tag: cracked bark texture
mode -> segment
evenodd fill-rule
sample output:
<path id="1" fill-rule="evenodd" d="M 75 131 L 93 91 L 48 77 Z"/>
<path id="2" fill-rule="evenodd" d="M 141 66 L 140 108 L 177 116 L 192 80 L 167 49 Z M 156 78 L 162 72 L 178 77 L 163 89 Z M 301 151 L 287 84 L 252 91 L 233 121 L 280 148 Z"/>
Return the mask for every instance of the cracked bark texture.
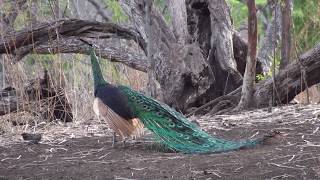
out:
<path id="1" fill-rule="evenodd" d="M 258 52 L 258 59 L 257 59 L 262 65 L 262 74 L 267 75 L 270 71 L 271 73 L 271 69 L 273 54 L 274 49 L 278 47 L 280 38 L 281 36 L 281 14 L 280 3 L 276 2 L 273 9 L 271 22 L 269 23 L 266 30 L 266 34 L 263 39 L 260 43 L 260 47 L 261 47 Z"/>
<path id="2" fill-rule="evenodd" d="M 249 45 L 248 50 L 248 54 L 246 68 L 243 80 L 241 95 L 241 98 L 239 103 L 236 109 L 238 110 L 247 109 L 252 104 L 253 90 L 255 81 L 256 67 L 257 42 L 257 16 L 255 0 L 248 0 L 247 3 L 248 13 L 249 11 L 248 20 L 248 41 Z"/>
<path id="3" fill-rule="evenodd" d="M 213 81 L 210 77 L 208 64 L 205 60 L 198 45 L 194 43 L 192 44 L 185 44 L 177 39 L 176 36 L 157 9 L 154 6 L 151 11 L 151 22 L 150 33 L 147 32 L 144 25 L 144 2 L 137 0 L 130 1 L 128 0 L 120 0 L 123 8 L 140 34 L 144 39 L 149 38 L 152 43 L 150 49 L 155 62 L 154 69 L 152 69 L 156 79 L 160 84 L 164 102 L 182 111 L 190 107 L 194 106 L 200 96 L 205 94 L 212 84 L 213 86 Z M 185 37 L 179 36 L 183 39 Z"/>
<path id="4" fill-rule="evenodd" d="M 210 100 L 209 96 L 214 99 L 222 95 L 227 94 L 241 85 L 242 77 L 237 68 L 237 62 L 235 59 L 235 54 L 239 57 L 243 58 L 246 57 L 247 47 L 243 43 L 239 36 L 234 36 L 230 16 L 230 10 L 227 4 L 224 0 L 202 1 L 204 0 L 187 0 L 188 24 L 188 28 L 191 35 L 192 41 L 197 42 L 200 46 L 204 58 L 209 65 L 209 70 L 211 77 L 214 81 L 210 86 L 202 100 L 203 101 Z M 233 39 L 237 40 L 237 44 L 243 45 L 243 47 L 239 46 L 236 53 L 234 54 Z M 245 60 L 241 62 L 245 62 Z M 202 102 L 198 104 L 204 103 Z"/>
<path id="5" fill-rule="evenodd" d="M 145 5 L 145 0 L 119 0 L 120 5 L 128 16 L 130 21 L 127 25 L 108 22 L 103 23 L 94 21 L 75 19 L 62 19 L 48 23 L 43 23 L 32 29 L 25 29 L 19 32 L 9 33 L 0 40 L 0 54 L 10 54 L 19 60 L 29 53 L 39 53 L 43 54 L 50 53 L 87 53 L 87 47 L 78 41 L 79 37 L 98 43 L 100 48 L 98 52 L 101 56 L 117 62 L 123 63 L 135 69 L 153 74 L 156 81 L 157 90 L 160 95 L 161 100 L 183 112 L 191 108 L 200 106 L 216 98 L 238 89 L 242 82 L 247 56 L 247 45 L 233 29 L 230 18 L 230 10 L 225 0 L 173 0 L 169 1 L 172 20 L 170 25 L 165 21 L 162 15 L 154 5 L 150 11 L 150 30 L 146 30 Z M 129 42 L 135 42 L 141 48 L 140 52 L 130 51 L 121 47 L 117 44 L 96 42 L 100 39 L 108 39 L 112 38 L 125 39 Z M 154 66 L 149 66 L 148 51 L 154 61 Z M 184 11 L 178 12 L 174 10 L 179 8 Z M 151 51 L 147 50 L 148 43 Z M 260 92 L 264 91 L 262 86 Z"/>
<path id="6" fill-rule="evenodd" d="M 308 51 L 301 55 L 298 59 L 294 60 L 275 76 L 275 105 L 281 104 L 285 104 L 293 99 L 299 93 L 304 91 L 307 87 L 302 76 L 303 73 L 305 73 L 308 87 L 310 87 L 320 82 L 319 75 L 320 77 L 320 42 L 314 48 Z M 268 106 L 268 100 L 272 94 L 273 82 L 272 77 L 266 80 L 257 84 L 255 88 L 254 99 L 256 107 L 264 107 Z"/>
<path id="7" fill-rule="evenodd" d="M 0 53 L 8 53 L 14 55 L 18 61 L 28 53 L 47 53 L 60 51 L 66 53 L 86 53 L 86 47 L 77 41 L 77 37 L 82 37 L 94 39 L 105 39 L 115 37 L 135 41 L 141 48 L 143 53 L 128 52 L 125 56 L 119 48 L 110 48 L 108 44 L 102 47 L 100 53 L 102 57 L 107 57 L 114 61 L 121 62 L 131 67 L 145 72 L 151 71 L 158 83 L 158 92 L 162 101 L 182 111 L 195 106 L 199 106 L 210 100 L 227 93 L 238 87 L 241 83 L 241 75 L 238 71 L 234 55 L 238 60 L 246 57 L 246 46 L 240 38 L 233 33 L 231 24 L 229 8 L 223 0 L 215 1 L 171 1 L 172 26 L 168 25 L 161 14 L 154 5 L 150 10 L 150 32 L 145 29 L 145 0 L 119 0 L 120 4 L 130 19 L 130 26 L 126 27 L 109 22 L 103 23 L 77 19 L 63 19 L 48 23 L 43 23 L 36 27 L 9 34 L 0 42 Z M 150 43 L 150 51 L 155 65 L 150 69 L 147 57 L 147 43 L 149 39 Z M 178 13 L 172 9 L 179 8 L 187 10 Z M 233 38 L 238 46 L 233 48 Z M 55 33 L 57 29 L 59 36 Z M 236 62 L 246 62 L 242 60 Z"/>

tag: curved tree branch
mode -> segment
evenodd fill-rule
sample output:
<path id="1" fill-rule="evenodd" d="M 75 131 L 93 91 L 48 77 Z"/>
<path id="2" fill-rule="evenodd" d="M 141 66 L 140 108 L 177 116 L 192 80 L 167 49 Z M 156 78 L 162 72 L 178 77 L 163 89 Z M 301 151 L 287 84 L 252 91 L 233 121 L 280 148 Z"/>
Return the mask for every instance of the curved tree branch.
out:
<path id="1" fill-rule="evenodd" d="M 33 44 L 41 44 L 44 42 L 51 40 L 55 40 L 58 36 L 69 37 L 74 36 L 79 37 L 98 38 L 102 39 L 105 38 L 116 37 L 135 41 L 145 51 L 146 43 L 135 30 L 129 28 L 123 27 L 113 23 L 109 22 L 103 23 L 95 21 L 91 21 L 75 19 L 63 19 L 54 22 L 48 23 L 44 23 L 32 29 L 25 29 L 11 34 L 4 37 L 0 40 L 0 54 L 14 54 L 15 50 L 21 47 L 27 46 Z"/>
<path id="2" fill-rule="evenodd" d="M 89 49 L 87 45 L 82 43 L 80 40 L 72 38 L 60 38 L 59 41 L 57 40 L 43 44 L 38 45 L 35 47 L 32 45 L 22 47 L 15 51 L 15 61 L 19 61 L 26 55 L 30 53 L 46 54 L 65 53 L 74 53 L 85 54 L 89 55 Z M 147 71 L 148 62 L 145 54 L 133 52 L 132 50 L 119 47 L 117 47 L 109 42 L 102 42 L 104 43 L 97 42 L 93 42 L 99 46 L 99 50 L 97 51 L 97 55 L 103 58 L 105 58 L 111 61 L 116 62 L 122 63 L 132 68 L 143 72 Z"/>

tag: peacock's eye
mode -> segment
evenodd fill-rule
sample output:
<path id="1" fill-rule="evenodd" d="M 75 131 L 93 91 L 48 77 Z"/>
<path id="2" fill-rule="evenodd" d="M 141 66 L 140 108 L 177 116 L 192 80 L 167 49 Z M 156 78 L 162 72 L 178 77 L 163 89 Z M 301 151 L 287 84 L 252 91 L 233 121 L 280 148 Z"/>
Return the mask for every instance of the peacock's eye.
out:
<path id="1" fill-rule="evenodd" d="M 162 117 L 164 115 L 162 113 L 158 111 L 157 113 L 156 111 L 156 115 Z"/>
<path id="2" fill-rule="evenodd" d="M 182 128 L 184 127 L 180 124 L 178 124 L 177 126 L 178 128 Z"/>
<path id="3" fill-rule="evenodd" d="M 199 137 L 199 133 L 198 132 L 194 132 L 193 134 L 192 132 L 192 135 L 197 137 L 198 135 Z"/>
<path id="4" fill-rule="evenodd" d="M 143 105 L 143 107 L 144 109 L 148 109 L 148 106 L 147 105 Z"/>
<path id="5" fill-rule="evenodd" d="M 175 124 L 174 123 L 170 123 L 169 126 L 170 127 L 175 127 Z"/>
<path id="6" fill-rule="evenodd" d="M 168 119 L 167 118 L 168 122 L 173 123 L 172 119 Z"/>
<path id="7" fill-rule="evenodd" d="M 209 147 L 209 144 L 204 144 L 203 147 L 207 147 L 205 148 Z"/>

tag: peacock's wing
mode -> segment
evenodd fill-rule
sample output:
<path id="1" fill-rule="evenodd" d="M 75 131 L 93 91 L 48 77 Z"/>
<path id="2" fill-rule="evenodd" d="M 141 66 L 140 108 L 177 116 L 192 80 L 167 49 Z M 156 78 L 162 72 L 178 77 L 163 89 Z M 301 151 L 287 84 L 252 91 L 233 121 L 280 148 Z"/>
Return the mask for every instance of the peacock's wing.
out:
<path id="1" fill-rule="evenodd" d="M 95 98 L 94 101 L 94 106 L 93 106 L 95 113 L 106 121 L 106 122 L 109 126 L 112 129 L 123 138 L 125 137 L 129 137 L 133 135 L 135 135 L 134 134 L 136 130 L 135 126 L 129 121 L 120 116 L 112 110 L 112 109 L 102 102 L 100 98 Z"/>
<path id="2" fill-rule="evenodd" d="M 255 141 L 250 141 L 238 142 L 215 138 L 200 129 L 199 127 L 192 123 L 185 117 L 165 104 L 161 103 L 134 90 L 125 86 L 119 86 L 120 91 L 127 95 L 129 104 L 134 114 L 141 120 L 143 124 L 157 136 L 161 141 L 163 143 L 172 149 L 177 151 L 181 151 L 187 153 L 196 153 L 219 152 L 232 150 L 237 149 L 241 147 L 256 143 Z"/>

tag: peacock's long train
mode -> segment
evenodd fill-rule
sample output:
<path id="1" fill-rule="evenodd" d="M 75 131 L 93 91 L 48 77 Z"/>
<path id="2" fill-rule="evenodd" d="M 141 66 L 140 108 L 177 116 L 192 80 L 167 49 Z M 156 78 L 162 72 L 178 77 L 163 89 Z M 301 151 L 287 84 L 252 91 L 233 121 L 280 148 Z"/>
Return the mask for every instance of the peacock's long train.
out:
<path id="1" fill-rule="evenodd" d="M 262 142 L 270 136 L 266 136 L 258 139 L 241 141 L 233 141 L 217 138 L 210 135 L 202 130 L 196 125 L 191 122 L 184 116 L 171 108 L 165 104 L 161 103 L 130 88 L 125 86 L 114 86 L 104 80 L 97 57 L 95 53 L 94 49 L 91 45 L 90 50 L 92 69 L 94 80 L 94 93 L 95 97 L 94 104 L 94 110 L 97 115 L 105 119 L 109 126 L 118 134 L 123 137 L 127 137 L 140 134 L 144 126 L 145 127 L 154 133 L 159 140 L 165 145 L 173 150 L 188 153 L 200 153 L 221 152 L 240 149 L 246 147 L 252 147 Z"/>

